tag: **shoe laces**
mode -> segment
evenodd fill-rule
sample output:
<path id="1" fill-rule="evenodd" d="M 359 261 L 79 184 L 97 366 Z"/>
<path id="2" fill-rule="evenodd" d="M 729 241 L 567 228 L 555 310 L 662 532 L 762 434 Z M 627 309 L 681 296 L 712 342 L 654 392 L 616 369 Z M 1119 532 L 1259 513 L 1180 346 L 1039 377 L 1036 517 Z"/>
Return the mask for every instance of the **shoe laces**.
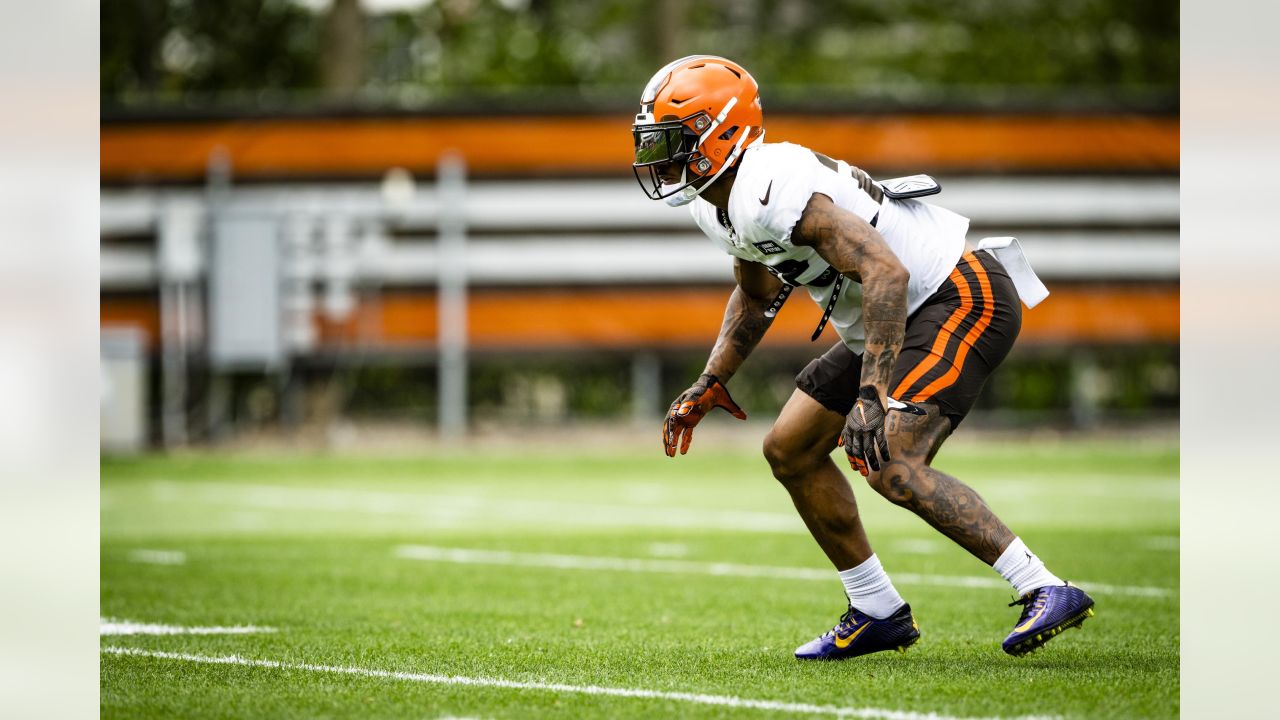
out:
<path id="1" fill-rule="evenodd" d="M 1020 624 L 1042 609 L 1045 605 L 1049 596 L 1048 592 L 1038 589 L 1028 593 L 1008 604 L 1009 608 L 1018 605 L 1022 605 L 1023 609 L 1020 616 L 1019 623 Z"/>
<path id="2" fill-rule="evenodd" d="M 841 617 L 839 623 L 835 626 L 831 632 L 843 635 L 855 628 L 859 623 L 856 616 L 857 610 L 850 605 L 848 609 Z"/>

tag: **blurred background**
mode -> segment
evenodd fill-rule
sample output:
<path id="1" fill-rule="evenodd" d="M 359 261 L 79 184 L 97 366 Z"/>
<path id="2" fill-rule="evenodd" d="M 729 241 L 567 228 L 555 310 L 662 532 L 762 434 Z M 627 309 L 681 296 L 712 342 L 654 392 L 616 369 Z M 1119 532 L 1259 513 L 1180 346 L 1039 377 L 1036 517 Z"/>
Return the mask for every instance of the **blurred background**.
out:
<path id="1" fill-rule="evenodd" d="M 718 53 L 743 63 L 760 82 L 769 140 L 798 142 L 884 177 L 925 171 L 942 181 L 937 203 L 972 218 L 971 239 L 1015 234 L 1053 295 L 1026 316 L 1018 347 L 991 381 L 965 426 L 1018 433 L 1177 429 L 1179 375 L 1179 11 L 1176 2 L 965 0 L 950 3 L 811 0 L 683 3 L 564 0 L 122 0 L 101 4 L 101 442 L 105 453 L 270 441 L 338 448 L 561 426 L 618 428 L 655 445 L 666 404 L 697 377 L 716 334 L 732 282 L 731 260 L 711 246 L 684 211 L 646 200 L 632 177 L 630 124 L 642 86 L 659 66 L 686 53 Z M 793 375 L 837 338 L 807 339 L 821 309 L 800 299 L 786 305 L 765 342 L 731 385 L 754 420 L 769 420 L 793 389 Z"/>

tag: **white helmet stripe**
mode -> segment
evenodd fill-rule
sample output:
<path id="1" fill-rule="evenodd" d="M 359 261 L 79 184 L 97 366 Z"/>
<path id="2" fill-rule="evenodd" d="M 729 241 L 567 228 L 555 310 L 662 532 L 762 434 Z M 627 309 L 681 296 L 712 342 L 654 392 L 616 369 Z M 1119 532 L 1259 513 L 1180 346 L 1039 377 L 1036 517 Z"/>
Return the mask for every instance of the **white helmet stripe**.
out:
<path id="1" fill-rule="evenodd" d="M 737 97 L 731 97 L 724 107 L 716 117 L 706 131 L 699 137 L 698 146 L 700 147 L 711 135 L 718 126 L 723 122 L 727 115 L 737 102 Z"/>
<path id="2" fill-rule="evenodd" d="M 641 104 L 649 104 L 654 102 L 657 94 L 674 68 L 683 63 L 699 59 L 724 59 L 711 55 L 691 55 L 672 61 L 662 68 L 648 81 L 642 94 Z"/>

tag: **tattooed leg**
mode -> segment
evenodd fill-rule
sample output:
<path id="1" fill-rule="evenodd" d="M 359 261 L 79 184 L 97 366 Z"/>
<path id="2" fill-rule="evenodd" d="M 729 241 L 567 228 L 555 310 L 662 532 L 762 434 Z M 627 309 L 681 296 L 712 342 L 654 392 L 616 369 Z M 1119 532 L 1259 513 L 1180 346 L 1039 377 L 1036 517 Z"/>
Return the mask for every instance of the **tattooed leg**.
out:
<path id="1" fill-rule="evenodd" d="M 798 389 L 788 401 L 764 442 L 764 453 L 775 476 L 790 494 L 796 508 L 815 540 L 838 570 L 856 567 L 871 556 L 872 551 L 860 518 L 852 489 L 847 479 L 830 457 L 845 418 L 827 409 Z"/>
<path id="2" fill-rule="evenodd" d="M 889 412 L 886 430 L 893 460 L 877 472 L 871 472 L 868 483 L 891 502 L 911 510 L 939 531 L 988 565 L 993 565 L 1015 536 L 988 506 L 978 493 L 962 482 L 929 466 L 935 454 L 950 432 L 950 423 L 934 405 L 924 405 L 928 413 L 922 416 L 903 412 Z"/>

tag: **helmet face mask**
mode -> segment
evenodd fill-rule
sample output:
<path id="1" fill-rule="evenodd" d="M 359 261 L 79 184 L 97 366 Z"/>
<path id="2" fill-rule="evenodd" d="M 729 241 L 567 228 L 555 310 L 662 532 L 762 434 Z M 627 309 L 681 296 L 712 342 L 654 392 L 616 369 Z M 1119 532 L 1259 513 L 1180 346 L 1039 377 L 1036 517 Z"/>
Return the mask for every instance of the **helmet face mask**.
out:
<path id="1" fill-rule="evenodd" d="M 668 198 L 703 177 L 711 168 L 711 162 L 698 153 L 699 136 L 690 128 L 699 126 L 706 127 L 711 123 L 704 112 L 688 118 L 633 126 L 635 160 L 633 164 L 633 172 L 648 197 L 655 200 Z M 691 170 L 694 177 L 686 182 L 685 178 Z M 668 180 L 675 180 L 678 184 L 674 186 Z"/>
<path id="2" fill-rule="evenodd" d="M 649 199 L 664 199 L 673 206 L 689 203 L 734 164 L 744 147 L 762 140 L 764 134 L 762 113 L 757 84 L 745 70 L 727 59 L 699 54 L 668 63 L 652 77 L 642 93 L 641 109 L 632 128 L 635 156 L 632 170 Z"/>

